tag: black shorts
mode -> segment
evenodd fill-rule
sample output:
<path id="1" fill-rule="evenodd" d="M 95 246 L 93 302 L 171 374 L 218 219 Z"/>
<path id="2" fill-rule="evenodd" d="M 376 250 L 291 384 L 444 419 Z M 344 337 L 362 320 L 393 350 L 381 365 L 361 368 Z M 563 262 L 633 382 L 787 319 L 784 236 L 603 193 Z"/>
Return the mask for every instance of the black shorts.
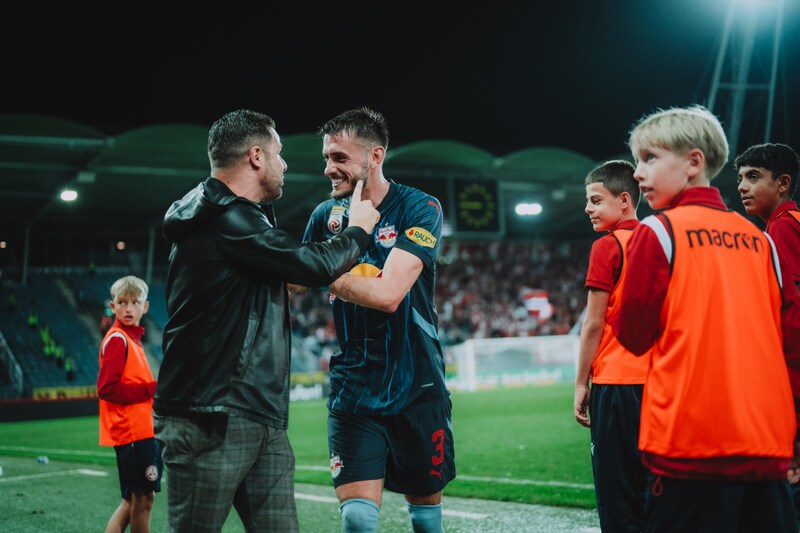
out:
<path id="1" fill-rule="evenodd" d="M 594 477 L 596 501 L 601 531 L 642 531 L 645 518 L 645 498 L 648 470 L 642 463 L 638 442 L 643 384 L 592 384 L 590 402 L 591 429 L 591 458 Z"/>
<path id="2" fill-rule="evenodd" d="M 649 473 L 648 478 L 648 491 L 646 497 L 646 524 L 643 531 L 647 533 L 726 532 L 753 533 L 796 533 L 798 529 L 790 486 L 787 480 L 751 482 L 691 480 L 669 478 Z"/>
<path id="3" fill-rule="evenodd" d="M 328 422 L 328 441 L 331 471 L 334 487 L 358 481 L 385 479 L 384 487 L 390 491 L 406 495 L 427 496 L 441 491 L 455 476 L 454 448 L 451 421 L 451 402 L 449 396 L 440 399 L 411 404 L 401 414 L 385 416 L 372 416 L 329 411 Z"/>
<path id="4" fill-rule="evenodd" d="M 115 446 L 121 493 L 122 498 L 129 500 L 133 492 L 141 493 L 160 492 L 160 488 L 163 466 L 159 445 L 155 438 L 141 440 L 125 445 Z"/>

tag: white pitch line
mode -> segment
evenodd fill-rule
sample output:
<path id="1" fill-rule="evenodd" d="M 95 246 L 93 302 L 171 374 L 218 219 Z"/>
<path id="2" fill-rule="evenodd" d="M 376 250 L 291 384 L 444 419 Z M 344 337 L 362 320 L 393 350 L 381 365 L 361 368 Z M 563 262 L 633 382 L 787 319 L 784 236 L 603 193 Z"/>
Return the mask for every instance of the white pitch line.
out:
<path id="1" fill-rule="evenodd" d="M 96 471 L 83 469 L 76 469 L 78 470 L 73 470 L 35 474 L 9 477 L 0 477 L 0 483 L 38 479 L 48 478 L 78 474 L 82 475 L 101 476 L 108 476 L 108 473 L 100 471 Z"/>
<path id="2" fill-rule="evenodd" d="M 477 520 L 482 520 L 489 517 L 491 515 L 487 514 L 470 512 L 447 509 L 443 508 L 442 511 L 442 515 Z M 407 511 L 407 507 L 399 507 L 398 509 L 402 512 Z M 445 499 L 446 502 L 446 496 Z"/>
<path id="3" fill-rule="evenodd" d="M 489 514 L 477 513 L 447 509 L 443 509 L 442 512 L 443 515 L 476 520 L 482 520 L 489 517 Z"/>
<path id="4" fill-rule="evenodd" d="M 107 472 L 94 470 L 84 469 L 79 469 L 75 471 L 80 474 L 85 475 L 99 477 L 106 477 L 110 474 Z"/>
<path id="5" fill-rule="evenodd" d="M 477 481 L 502 484 L 527 485 L 548 486 L 562 487 L 579 489 L 594 490 L 594 484 L 585 484 L 554 481 L 542 481 L 522 479 L 502 478 L 496 478 L 462 475 L 458 475 L 456 479 L 467 481 Z"/>
<path id="6" fill-rule="evenodd" d="M 338 498 L 301 493 L 295 493 L 295 498 L 300 499 L 319 502 L 326 503 L 338 503 Z"/>
<path id="7" fill-rule="evenodd" d="M 296 465 L 296 470 L 317 471 L 328 471 L 331 469 L 328 467 L 324 466 L 302 465 Z"/>
<path id="8" fill-rule="evenodd" d="M 446 509 L 443 509 L 442 514 L 444 515 L 477 520 L 481 520 L 486 518 L 490 515 L 486 514 L 469 512 Z M 326 503 L 339 503 L 337 498 L 301 493 L 295 493 L 295 498 L 305 500 Z M 400 511 L 406 511 L 407 507 L 400 507 Z"/>
<path id="9" fill-rule="evenodd" d="M 549 486 L 570 488 L 590 490 L 594 490 L 594 484 L 585 484 L 555 481 L 544 481 L 521 479 L 484 477 L 464 475 L 458 475 L 456 479 L 467 481 L 476 481 L 501 484 L 522 485 Z M 330 468 L 322 466 L 297 465 L 295 470 L 318 471 L 326 471 Z"/>
<path id="10" fill-rule="evenodd" d="M 115 454 L 111 452 L 96 451 L 82 450 L 84 451 L 76 450 L 55 449 L 12 446 L 0 445 L 0 451 L 35 452 L 44 455 L 51 454 L 55 454 L 75 456 L 113 457 L 115 457 Z"/>

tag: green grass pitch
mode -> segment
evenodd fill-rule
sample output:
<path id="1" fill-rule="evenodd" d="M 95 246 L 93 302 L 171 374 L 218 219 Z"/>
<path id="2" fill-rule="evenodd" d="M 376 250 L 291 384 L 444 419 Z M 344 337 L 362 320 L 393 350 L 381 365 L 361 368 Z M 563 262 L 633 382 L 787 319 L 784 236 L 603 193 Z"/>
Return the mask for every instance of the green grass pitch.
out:
<path id="1" fill-rule="evenodd" d="M 573 388 L 570 383 L 452 394 L 457 477 L 445 490 L 445 496 L 589 509 L 595 506 L 589 450 L 589 431 L 576 423 L 572 415 Z M 0 516 L 0 531 L 100 531 L 120 499 L 113 449 L 98 446 L 98 422 L 96 416 L 39 421 L 4 423 L 0 425 L 0 464 L 4 469 L 4 476 L 0 478 L 0 500 L 7 509 Z M 291 403 L 289 433 L 297 461 L 296 482 L 328 500 L 336 497 L 331 486 L 326 440 L 326 410 L 323 400 Z M 338 513 L 335 505 L 321 506 L 297 499 L 302 531 L 338 531 Z M 152 531 L 166 531 L 166 492 L 158 493 L 151 518 Z M 47 472 L 69 472 L 82 469 L 108 472 L 104 478 L 85 474 L 46 476 Z M 233 511 L 223 531 L 236 532 L 243 530 Z M 36 463 L 35 457 L 46 454 L 51 462 L 46 465 Z M 22 481 L 11 481 L 18 476 L 30 476 Z"/>

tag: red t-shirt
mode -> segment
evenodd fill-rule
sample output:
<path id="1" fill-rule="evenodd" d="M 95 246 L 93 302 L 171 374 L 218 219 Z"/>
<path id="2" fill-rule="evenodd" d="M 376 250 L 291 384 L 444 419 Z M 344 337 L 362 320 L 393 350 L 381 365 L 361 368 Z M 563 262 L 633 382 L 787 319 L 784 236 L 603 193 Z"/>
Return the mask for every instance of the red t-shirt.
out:
<path id="1" fill-rule="evenodd" d="M 602 290 L 611 293 L 619 277 L 622 266 L 621 253 L 618 241 L 608 232 L 596 240 L 591 247 L 589 262 L 585 284 L 585 288 Z M 626 220 L 619 223 L 614 229 L 633 229 L 639 224 L 639 220 Z"/>

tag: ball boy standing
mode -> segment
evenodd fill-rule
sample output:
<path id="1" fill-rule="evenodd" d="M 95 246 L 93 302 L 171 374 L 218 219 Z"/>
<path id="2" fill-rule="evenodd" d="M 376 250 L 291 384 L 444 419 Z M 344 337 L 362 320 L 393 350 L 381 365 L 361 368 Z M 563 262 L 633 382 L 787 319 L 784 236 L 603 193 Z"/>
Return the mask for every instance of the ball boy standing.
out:
<path id="1" fill-rule="evenodd" d="M 587 309 L 580 336 L 579 360 L 575 385 L 574 415 L 578 423 L 591 429 L 592 462 L 597 506 L 601 530 L 634 533 L 641 531 L 644 523 L 644 498 L 647 476 L 637 444 L 638 440 L 642 392 L 649 365 L 649 356 L 636 357 L 621 345 L 612 332 L 608 319 L 618 311 L 620 291 L 624 285 L 626 265 L 625 248 L 634 228 L 639 224 L 636 213 L 640 195 L 632 163 L 620 159 L 603 163 L 589 173 L 585 179 L 587 200 L 585 210 L 595 231 L 606 233 L 592 244 L 585 286 L 588 290 Z"/>
<path id="2" fill-rule="evenodd" d="M 629 240 L 627 279 L 622 291 L 619 315 L 611 323 L 621 343 L 636 355 L 651 349 L 651 366 L 644 386 L 639 444 L 644 464 L 649 468 L 645 532 L 748 531 L 797 532 L 787 474 L 792 463 L 796 430 L 795 402 L 800 396 L 789 383 L 797 383 L 800 323 L 798 316 L 798 293 L 782 274 L 771 239 L 741 215 L 727 208 L 718 190 L 709 184 L 726 162 L 729 148 L 721 124 L 711 112 L 700 106 L 662 110 L 643 118 L 632 131 L 628 142 L 637 163 L 634 175 L 649 206 L 663 212 L 643 219 Z"/>
<path id="3" fill-rule="evenodd" d="M 734 164 L 737 169 L 738 188 L 744 208 L 748 214 L 758 216 L 766 225 L 765 231 L 772 237 L 779 254 L 782 268 L 787 271 L 795 285 L 800 289 L 800 210 L 792 198 L 797 188 L 797 181 L 800 174 L 800 161 L 795 151 L 785 144 L 769 143 L 751 146 L 735 159 Z"/>
<path id="4" fill-rule="evenodd" d="M 110 306 L 116 318 L 100 345 L 100 367 L 97 384 L 100 418 L 100 445 L 115 447 L 122 500 L 108 522 L 105 533 L 121 533 L 130 525 L 132 533 L 149 532 L 150 513 L 154 500 L 154 492 L 159 492 L 162 472 L 162 461 L 158 444 L 154 437 L 152 406 L 156 383 L 148 363 L 141 341 L 144 330 L 139 324 L 142 316 L 148 311 L 148 285 L 142 280 L 133 276 L 124 276 L 112 285 Z"/>
<path id="5" fill-rule="evenodd" d="M 773 240 L 779 256 L 781 267 L 800 291 L 800 210 L 792 198 L 797 188 L 797 181 L 800 174 L 800 161 L 794 150 L 785 144 L 773 143 L 766 143 L 749 147 L 735 159 L 734 164 L 737 170 L 738 189 L 745 211 L 750 215 L 758 216 L 765 224 L 765 231 Z M 792 483 L 796 514 L 800 523 L 800 483 Z"/>

